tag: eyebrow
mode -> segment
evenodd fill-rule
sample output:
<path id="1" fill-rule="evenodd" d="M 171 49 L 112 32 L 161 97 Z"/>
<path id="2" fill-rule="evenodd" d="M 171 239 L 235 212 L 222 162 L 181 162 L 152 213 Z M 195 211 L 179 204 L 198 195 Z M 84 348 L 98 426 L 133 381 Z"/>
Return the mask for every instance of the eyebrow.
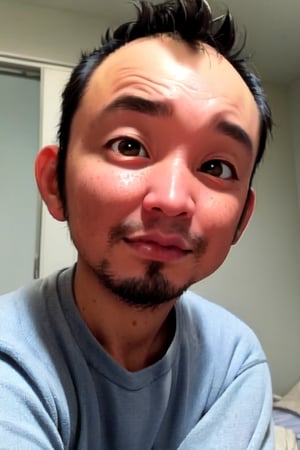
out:
<path id="1" fill-rule="evenodd" d="M 171 116 L 173 113 L 173 107 L 169 104 L 161 101 L 157 101 L 146 99 L 142 97 L 131 95 L 125 95 L 117 98 L 107 105 L 105 107 L 103 111 L 106 112 L 112 112 L 118 110 L 128 110 L 145 114 L 152 116 Z"/>
<path id="2" fill-rule="evenodd" d="M 128 110 L 152 116 L 157 116 L 170 117 L 174 112 L 173 106 L 170 104 L 162 101 L 146 99 L 142 97 L 133 95 L 123 95 L 118 97 L 104 107 L 103 112 L 113 112 L 117 110 Z M 253 144 L 251 139 L 247 132 L 240 126 L 226 120 L 222 120 L 217 122 L 215 130 L 231 138 L 245 147 L 252 152 L 253 150 Z"/>
<path id="3" fill-rule="evenodd" d="M 216 125 L 216 130 L 225 135 L 231 138 L 241 144 L 245 147 L 250 151 L 252 152 L 253 150 L 253 144 L 251 139 L 248 133 L 241 127 L 240 126 L 228 121 L 223 120 L 223 121 L 218 122 Z"/>

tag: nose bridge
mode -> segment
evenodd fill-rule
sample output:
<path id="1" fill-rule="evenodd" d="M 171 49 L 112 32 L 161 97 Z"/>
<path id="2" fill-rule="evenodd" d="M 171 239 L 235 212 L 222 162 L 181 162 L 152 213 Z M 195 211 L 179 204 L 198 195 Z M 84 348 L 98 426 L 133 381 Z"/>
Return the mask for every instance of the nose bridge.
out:
<path id="1" fill-rule="evenodd" d="M 192 173 L 188 167 L 184 157 L 180 154 L 176 154 L 168 157 L 154 164 L 149 179 L 149 190 L 145 200 L 148 209 L 160 210 L 167 215 L 191 215 L 194 209 Z"/>
<path id="2" fill-rule="evenodd" d="M 188 177 L 185 170 L 184 163 L 180 157 L 174 158 L 169 161 L 166 159 L 162 175 L 162 181 L 165 181 L 165 187 L 164 185 L 165 194 L 169 199 L 171 201 L 179 201 L 180 197 L 184 197 L 187 186 L 184 185 L 188 183 Z"/>

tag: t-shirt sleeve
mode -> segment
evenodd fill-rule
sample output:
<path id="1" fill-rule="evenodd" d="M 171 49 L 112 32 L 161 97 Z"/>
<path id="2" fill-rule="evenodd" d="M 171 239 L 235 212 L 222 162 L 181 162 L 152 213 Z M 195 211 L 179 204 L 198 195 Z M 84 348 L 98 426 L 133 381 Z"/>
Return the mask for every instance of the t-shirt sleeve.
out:
<path id="1" fill-rule="evenodd" d="M 31 367 L 29 370 L 20 362 L 9 353 L 2 351 L 0 353 L 0 438 L 1 436 L 0 448 L 24 450 L 49 450 L 62 450 L 64 447 L 61 437 L 59 433 L 54 401 L 49 390 L 48 393 L 46 388 L 42 388 L 35 383 L 35 372 L 40 369 Z M 43 374 L 41 371 L 37 376 L 43 379 Z"/>
<path id="2" fill-rule="evenodd" d="M 274 450 L 274 441 L 272 421 L 272 391 L 269 371 L 267 363 L 258 361 L 244 367 L 232 382 L 186 437 L 180 446 L 178 450 L 198 450 L 202 449 L 211 450 Z"/>

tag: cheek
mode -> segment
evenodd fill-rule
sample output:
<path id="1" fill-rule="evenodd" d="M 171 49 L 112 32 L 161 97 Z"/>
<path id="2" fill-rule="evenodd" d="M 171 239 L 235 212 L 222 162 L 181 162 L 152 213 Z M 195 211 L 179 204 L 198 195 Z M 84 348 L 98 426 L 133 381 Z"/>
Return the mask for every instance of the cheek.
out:
<path id="1" fill-rule="evenodd" d="M 206 238 L 207 244 L 206 252 L 196 266 L 195 278 L 202 279 L 207 277 L 217 270 L 226 258 L 229 252 L 235 236 L 237 226 L 239 222 L 241 208 L 240 203 L 235 197 L 228 196 L 224 194 L 219 194 L 210 197 L 207 202 L 202 202 L 202 206 L 198 209 L 195 228 L 199 234 Z"/>
<path id="2" fill-rule="evenodd" d="M 243 207 L 240 200 L 235 196 L 227 194 L 219 194 L 217 195 L 210 195 L 208 199 L 205 203 L 200 201 L 200 205 L 198 209 L 197 218 L 198 223 L 199 223 L 203 233 L 215 241 L 222 242 L 227 246 L 227 237 L 231 240 L 238 224 Z"/>
<path id="3" fill-rule="evenodd" d="M 115 187 L 114 191 L 116 200 L 124 197 L 124 198 L 129 200 L 135 198 L 141 199 L 144 193 L 145 187 L 145 176 L 143 171 L 138 171 L 116 170 L 111 173 Z"/>
<path id="4" fill-rule="evenodd" d="M 75 167 L 69 166 L 69 174 L 67 174 L 67 194 L 68 210 L 69 216 L 75 213 L 79 217 L 86 222 L 88 220 L 100 220 L 104 224 L 108 218 L 112 218 L 112 214 L 116 216 L 116 220 L 121 214 L 125 214 L 130 212 L 136 208 L 142 197 L 144 188 L 143 176 L 138 172 L 123 170 L 110 166 L 108 167 L 101 162 L 102 165 L 95 163 L 82 165 L 79 167 Z"/>

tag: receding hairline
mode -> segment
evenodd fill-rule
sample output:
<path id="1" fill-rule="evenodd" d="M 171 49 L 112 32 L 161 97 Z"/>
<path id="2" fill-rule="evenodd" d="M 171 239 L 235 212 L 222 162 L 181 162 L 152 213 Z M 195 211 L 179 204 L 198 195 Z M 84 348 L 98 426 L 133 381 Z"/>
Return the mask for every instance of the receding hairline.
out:
<path id="1" fill-rule="evenodd" d="M 90 85 L 96 74 L 103 70 L 110 69 L 109 64 L 125 51 L 136 46 L 140 47 L 143 43 L 147 44 L 153 42 L 157 42 L 174 43 L 177 50 L 180 46 L 186 52 L 190 53 L 192 57 L 198 54 L 200 56 L 201 54 L 210 57 L 211 55 L 217 58 L 221 62 L 226 61 L 233 70 L 246 85 L 250 92 L 250 89 L 244 81 L 241 75 L 228 58 L 224 55 L 216 48 L 205 42 L 199 40 L 196 45 L 192 45 L 176 33 L 162 33 L 153 35 L 141 37 L 128 42 L 123 45 L 107 55 L 93 70 L 85 87 L 85 90 L 82 97 L 84 97 Z M 175 58 L 179 60 L 178 54 Z M 169 52 L 171 50 L 169 46 Z M 252 91 L 251 94 L 253 96 Z"/>
<path id="2" fill-rule="evenodd" d="M 198 54 L 199 56 L 203 55 L 208 57 L 209 60 L 211 56 L 221 63 L 225 63 L 234 73 L 245 87 L 256 106 L 258 108 L 255 98 L 251 90 L 239 72 L 229 59 L 214 47 L 202 41 L 198 41 L 197 47 L 191 45 L 179 36 L 168 33 L 159 34 L 138 38 L 123 45 L 108 55 L 94 70 L 85 88 L 83 96 L 84 98 L 91 84 L 99 71 L 111 70 L 112 69 L 109 64 L 124 51 L 126 52 L 128 48 L 132 48 L 137 45 L 139 46 L 144 43 L 148 43 L 156 41 L 176 43 L 184 49 L 184 52 L 190 52 L 191 56 L 193 57 Z M 175 60 L 181 61 L 177 54 Z M 104 83 L 106 83 L 105 72 L 104 73 Z M 170 52 L 170 46 L 166 51 Z M 106 77 L 109 78 L 109 72 Z M 175 46 L 178 50 L 178 46 Z"/>
<path id="3" fill-rule="evenodd" d="M 249 87 L 244 80 L 240 74 L 227 58 L 219 52 L 213 47 L 206 43 L 200 42 L 199 53 L 210 58 L 211 54 L 212 55 L 221 62 L 226 63 L 227 67 L 229 67 L 236 76 L 241 84 L 245 89 L 245 90 L 257 112 L 259 121 L 260 112 L 254 96 Z M 116 96 L 116 101 L 117 99 L 119 109 L 126 109 L 123 104 L 123 107 L 119 105 L 120 101 L 120 96 L 122 100 L 122 95 L 117 94 L 118 88 L 114 91 L 109 92 L 105 91 L 106 85 L 109 90 L 109 84 L 104 84 L 107 83 L 106 78 L 104 72 L 104 81 L 103 85 L 99 82 L 100 90 L 103 86 L 104 98 L 100 99 L 104 101 L 103 108 L 97 111 L 98 115 L 102 114 L 110 104 L 110 100 L 114 104 L 113 98 Z M 116 57 L 121 51 L 127 48 L 132 47 L 137 44 L 141 44 L 145 42 L 153 42 L 153 38 L 162 39 L 164 40 L 165 36 L 152 36 L 140 38 L 128 43 L 114 52 Z M 109 58 L 113 56 L 111 53 L 94 71 L 89 81 L 86 86 L 86 90 L 83 98 L 87 95 L 89 90 L 92 86 L 91 85 L 97 76 L 97 74 L 106 64 L 106 59 L 109 64 Z M 244 142 L 248 141 L 245 146 L 249 148 L 253 146 L 250 139 L 241 139 L 241 131 L 239 134 L 237 131 L 233 132 L 233 128 L 232 126 L 228 132 L 228 126 L 225 131 L 231 136 L 238 134 L 239 140 Z M 126 97 L 135 96 L 128 85 L 128 90 L 125 88 L 124 96 Z M 189 47 L 185 41 L 180 41 L 185 49 L 189 49 Z M 75 114 L 80 112 L 81 106 L 84 107 L 81 102 Z M 91 96 L 95 95 L 92 89 L 90 92 Z M 164 103 L 164 108 L 167 109 L 168 105 Z M 148 95 L 144 96 L 146 102 L 148 97 Z M 153 102 L 154 104 L 156 99 L 155 97 Z M 194 52 L 194 48 L 190 50 Z M 169 42 L 169 38 L 167 35 L 168 40 Z M 114 109 L 117 110 L 116 106 Z M 158 95 L 157 99 L 160 97 Z M 84 103 L 84 98 L 82 99 Z M 153 104 L 152 107 L 153 110 Z"/>

